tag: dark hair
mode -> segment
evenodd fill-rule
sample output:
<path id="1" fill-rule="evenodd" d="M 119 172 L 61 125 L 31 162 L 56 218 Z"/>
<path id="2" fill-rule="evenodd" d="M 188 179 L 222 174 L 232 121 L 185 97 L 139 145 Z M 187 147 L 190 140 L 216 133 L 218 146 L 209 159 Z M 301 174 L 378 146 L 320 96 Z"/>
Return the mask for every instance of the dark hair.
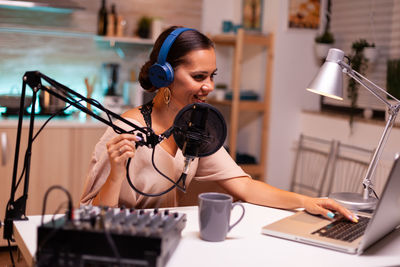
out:
<path id="1" fill-rule="evenodd" d="M 175 70 L 177 66 L 184 62 L 183 58 L 190 52 L 195 50 L 206 49 L 214 48 L 214 44 L 208 37 L 201 33 L 195 30 L 190 30 L 182 33 L 176 38 L 169 51 L 166 60 L 172 67 Z M 157 39 L 151 52 L 149 60 L 143 65 L 140 71 L 139 78 L 140 85 L 146 90 L 151 92 L 156 90 L 157 88 L 153 86 L 149 78 L 148 73 L 149 69 L 153 64 L 157 62 L 158 55 L 162 45 L 164 41 L 172 31 L 176 29 L 182 27 L 173 26 L 163 31 Z"/>

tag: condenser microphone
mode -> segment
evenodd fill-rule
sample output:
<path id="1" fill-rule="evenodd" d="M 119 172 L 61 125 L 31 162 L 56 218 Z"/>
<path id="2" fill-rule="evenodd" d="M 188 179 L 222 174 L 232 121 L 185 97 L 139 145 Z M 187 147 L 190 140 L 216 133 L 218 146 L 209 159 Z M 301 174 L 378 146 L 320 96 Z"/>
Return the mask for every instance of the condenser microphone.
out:
<path id="1" fill-rule="evenodd" d="M 187 127 L 186 132 L 183 132 L 184 139 L 183 137 L 184 142 L 182 148 L 182 152 L 185 157 L 198 157 L 200 146 L 202 142 L 212 142 L 212 138 L 206 130 L 206 124 L 209 111 L 209 107 L 202 107 L 197 105 L 193 105 L 192 107 L 190 119 L 187 123 Z"/>
<path id="2" fill-rule="evenodd" d="M 225 141 L 227 133 L 226 123 L 221 113 L 214 107 L 205 103 L 194 103 L 186 106 L 178 112 L 171 127 L 161 135 L 163 140 L 173 135 L 175 142 L 182 152 L 184 157 L 184 167 L 181 175 L 177 181 L 174 180 L 167 176 L 158 169 L 154 162 L 154 156 L 155 150 L 153 147 L 152 159 L 152 163 L 155 170 L 162 176 L 174 185 L 161 192 L 153 194 L 143 192 L 134 186 L 129 176 L 129 170 L 130 160 L 129 158 L 126 166 L 127 174 L 127 180 L 132 189 L 142 195 L 150 197 L 157 197 L 167 193 L 176 187 L 186 193 L 186 178 L 189 171 L 190 163 L 197 157 L 203 157 L 211 155 L 221 148 Z"/>
<path id="3" fill-rule="evenodd" d="M 210 155 L 214 153 L 223 145 L 227 133 L 225 120 L 220 112 L 214 107 L 205 103 L 195 103 L 186 106 L 179 112 L 175 118 L 172 130 L 173 136 L 177 145 L 182 151 L 183 155 L 186 157 L 202 157 Z"/>
<path id="4" fill-rule="evenodd" d="M 182 186 L 181 190 L 185 191 L 186 187 L 185 182 L 190 165 L 194 158 L 207 156 L 216 152 L 223 144 L 226 138 L 227 133 L 225 120 L 220 112 L 214 107 L 205 103 L 195 103 L 186 106 L 179 112 L 175 118 L 172 131 L 176 144 L 182 151 L 184 157 L 185 157 L 183 173 L 178 181 L 182 181 L 183 186 Z"/>

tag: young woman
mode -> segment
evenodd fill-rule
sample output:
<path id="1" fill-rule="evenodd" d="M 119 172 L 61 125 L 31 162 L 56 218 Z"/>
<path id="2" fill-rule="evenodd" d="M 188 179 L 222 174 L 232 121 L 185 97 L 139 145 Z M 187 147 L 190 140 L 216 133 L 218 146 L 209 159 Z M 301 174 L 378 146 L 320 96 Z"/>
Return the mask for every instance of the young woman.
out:
<path id="1" fill-rule="evenodd" d="M 143 127 L 151 127 L 156 134 L 160 134 L 172 126 L 176 114 L 186 105 L 198 102 L 202 103 L 206 101 L 208 95 L 214 88 L 214 77 L 217 71 L 214 46 L 211 40 L 196 30 L 171 27 L 163 32 L 156 41 L 149 59 L 142 67 L 139 78 L 140 84 L 145 90 L 157 92 L 153 100 L 143 106 L 134 108 L 121 115 L 137 125 Z M 131 188 L 126 178 L 126 162 L 130 157 L 131 161 L 129 171 L 130 177 L 136 188 L 143 192 L 153 194 L 164 191 L 171 187 L 172 183 L 160 175 L 151 164 L 152 149 L 144 146 L 135 147 L 135 142 L 140 141 L 137 136 L 130 134 L 117 134 L 112 129 L 108 129 L 95 148 L 84 190 L 81 200 L 81 204 L 86 204 L 143 208 L 166 207 L 177 206 L 183 193 L 176 188 L 158 197 L 148 197 L 138 193 Z M 197 158 L 192 162 L 186 181 L 187 186 L 192 179 L 217 181 L 219 185 L 235 197 L 249 203 L 287 209 L 304 208 L 311 213 L 320 214 L 328 218 L 334 217 L 333 211 L 337 211 L 353 221 L 357 221 L 356 217 L 349 211 L 330 199 L 313 198 L 295 193 L 278 189 L 260 181 L 254 180 L 239 167 L 223 147 L 215 153 L 207 157 Z M 171 136 L 156 146 L 154 157 L 155 164 L 160 171 L 176 181 L 181 175 L 184 165 L 184 156 Z M 171 83 L 164 86 L 153 81 L 149 75 L 149 69 L 156 63 L 160 63 L 159 53 L 171 65 L 173 76 Z M 162 47 L 164 43 L 168 43 L 169 50 Z"/>

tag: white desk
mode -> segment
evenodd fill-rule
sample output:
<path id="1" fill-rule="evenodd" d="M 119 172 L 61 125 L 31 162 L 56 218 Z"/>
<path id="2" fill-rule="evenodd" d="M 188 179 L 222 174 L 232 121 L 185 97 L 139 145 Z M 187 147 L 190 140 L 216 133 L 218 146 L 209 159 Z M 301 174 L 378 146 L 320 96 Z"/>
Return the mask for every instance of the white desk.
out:
<path id="1" fill-rule="evenodd" d="M 197 207 L 184 207 L 169 209 L 187 214 L 187 224 L 182 233 L 182 238 L 178 246 L 167 264 L 168 267 L 191 266 L 191 267 L 220 266 L 326 266 L 400 266 L 400 228 L 371 247 L 361 256 L 346 254 L 282 239 L 267 236 L 260 233 L 261 227 L 293 213 L 288 211 L 263 207 L 245 203 L 246 214 L 242 221 L 228 233 L 228 237 L 226 241 L 216 243 L 203 241 L 199 238 Z M 31 216 L 29 221 L 22 221 L 14 222 L 14 232 L 17 243 L 20 248 L 25 259 L 30 262 L 36 250 L 36 228 L 40 223 L 40 216 Z M 232 221 L 237 218 L 240 209 L 235 209 L 232 215 Z"/>

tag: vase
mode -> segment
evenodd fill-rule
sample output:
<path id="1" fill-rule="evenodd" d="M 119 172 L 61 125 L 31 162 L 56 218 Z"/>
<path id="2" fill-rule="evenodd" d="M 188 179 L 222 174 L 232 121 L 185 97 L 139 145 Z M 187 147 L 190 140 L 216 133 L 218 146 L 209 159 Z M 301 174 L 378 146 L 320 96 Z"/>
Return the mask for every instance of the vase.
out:
<path id="1" fill-rule="evenodd" d="M 318 59 L 325 59 L 327 55 L 330 48 L 332 48 L 332 44 L 319 43 L 315 43 L 315 52 Z"/>
<path id="2" fill-rule="evenodd" d="M 365 58 L 367 59 L 369 63 L 375 63 L 378 57 L 378 49 L 375 47 L 365 47 L 363 51 Z"/>

